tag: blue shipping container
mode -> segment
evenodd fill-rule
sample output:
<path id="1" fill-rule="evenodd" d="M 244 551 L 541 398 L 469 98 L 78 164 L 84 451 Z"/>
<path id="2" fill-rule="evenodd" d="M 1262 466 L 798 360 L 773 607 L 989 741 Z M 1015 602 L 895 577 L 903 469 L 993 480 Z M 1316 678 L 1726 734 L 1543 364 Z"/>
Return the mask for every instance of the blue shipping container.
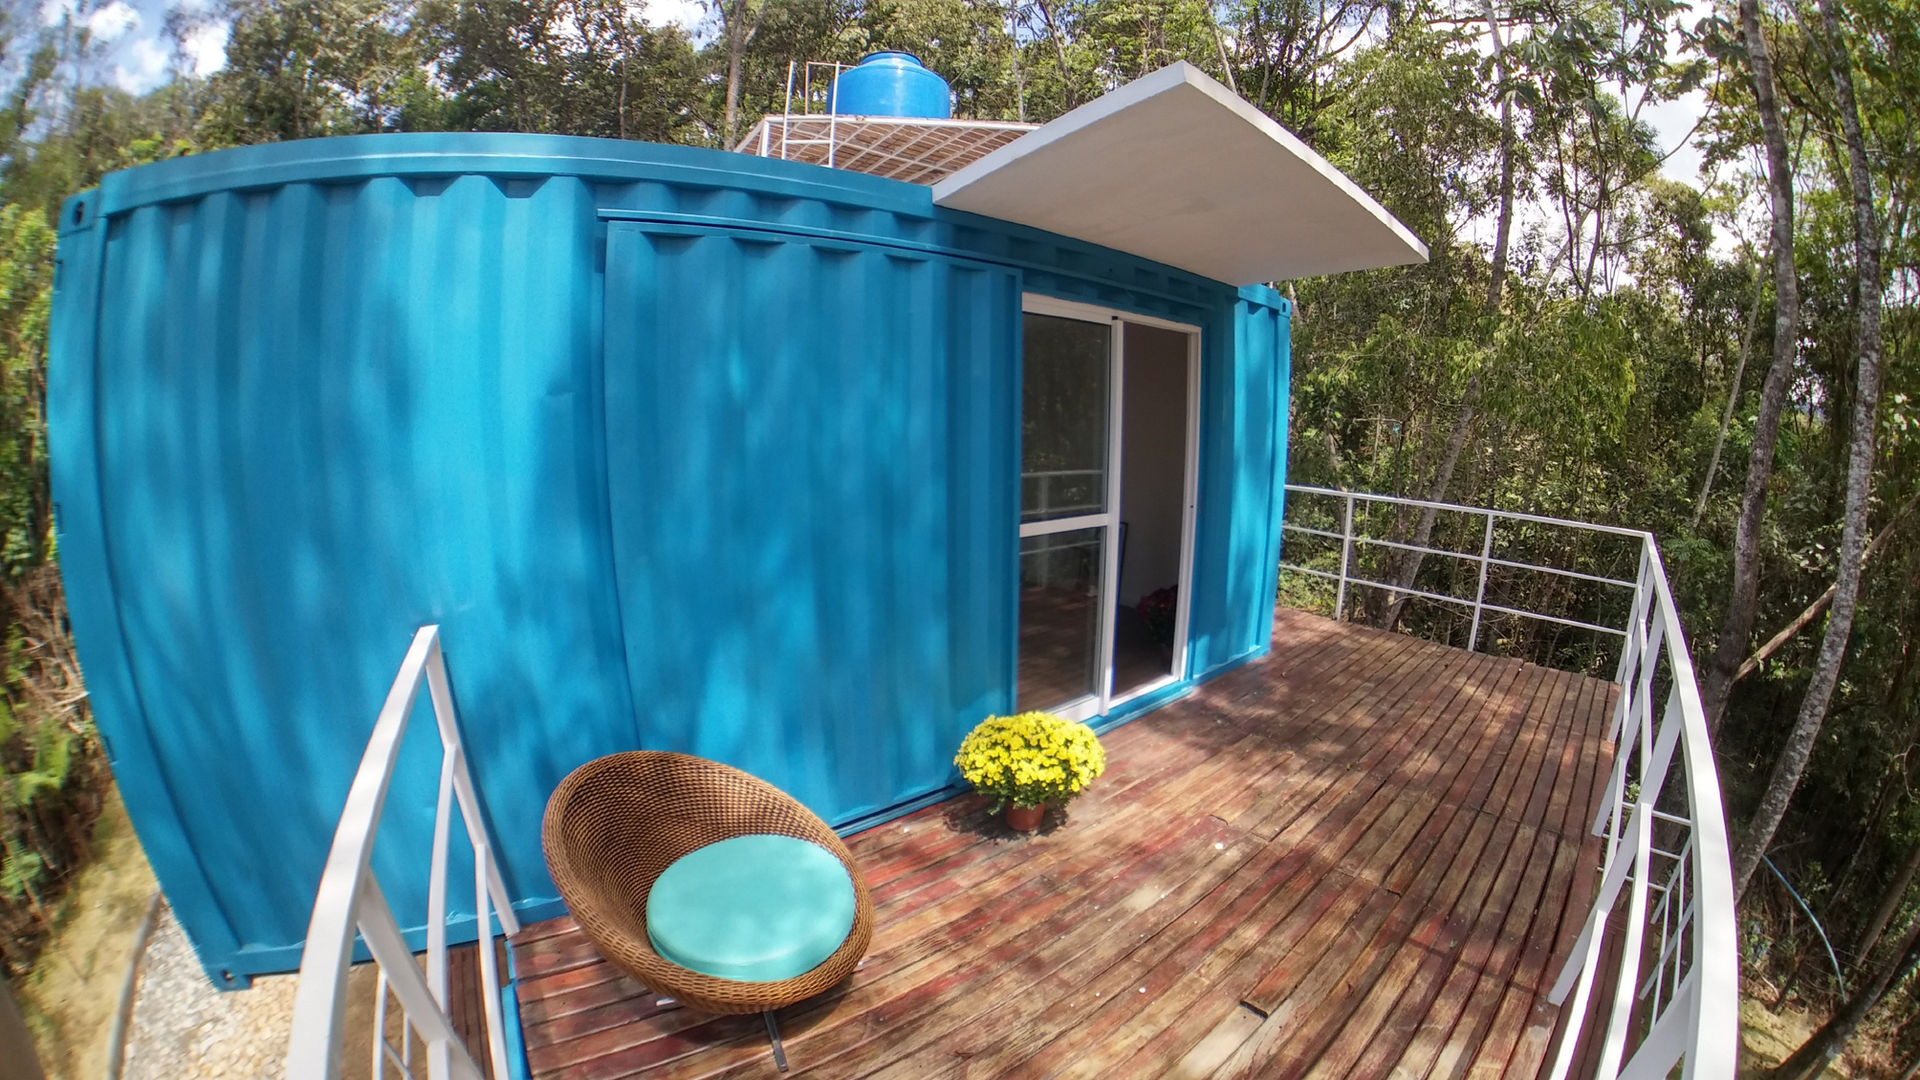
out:
<path id="1" fill-rule="evenodd" d="M 1239 289 L 1088 244 L 932 206 L 928 187 L 711 150 L 542 136 L 429 134 L 355 137 L 243 148 L 115 173 L 62 210 L 49 405 L 60 550 L 75 630 L 100 729 L 144 847 L 211 977 L 222 986 L 296 966 L 315 887 L 346 789 L 385 691 L 415 628 L 440 623 L 461 722 L 510 890 L 523 920 L 561 914 L 538 839 L 546 794 L 581 761 L 632 747 L 685 750 L 750 769 L 845 828 L 868 824 L 951 790 L 953 749 L 972 723 L 1014 705 L 1017 619 L 1022 296 L 1068 299 L 1201 328 L 1198 474 L 1187 664 L 1176 684 L 1125 709 L 1134 713 L 1268 647 L 1285 456 L 1289 309 L 1270 289 Z M 396 911 L 423 914 L 439 755 L 422 705 L 393 787 L 374 860 Z"/>

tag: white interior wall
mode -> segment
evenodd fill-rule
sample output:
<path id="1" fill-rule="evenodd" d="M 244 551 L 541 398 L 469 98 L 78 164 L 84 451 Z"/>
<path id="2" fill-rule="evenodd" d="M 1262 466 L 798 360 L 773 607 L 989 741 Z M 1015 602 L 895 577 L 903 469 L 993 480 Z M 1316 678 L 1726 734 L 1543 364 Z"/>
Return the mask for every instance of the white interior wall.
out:
<path id="1" fill-rule="evenodd" d="M 1121 604 L 1133 606 L 1143 594 L 1177 583 L 1179 575 L 1186 446 L 1188 336 L 1181 332 L 1134 324 L 1125 324 L 1120 517 L 1128 529 L 1118 596 Z"/>

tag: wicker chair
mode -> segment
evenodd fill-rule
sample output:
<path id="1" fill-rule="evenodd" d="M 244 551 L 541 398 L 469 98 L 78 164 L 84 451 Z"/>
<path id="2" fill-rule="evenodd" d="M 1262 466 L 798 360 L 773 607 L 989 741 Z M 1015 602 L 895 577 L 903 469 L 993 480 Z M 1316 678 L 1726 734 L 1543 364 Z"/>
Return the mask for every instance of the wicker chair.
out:
<path id="1" fill-rule="evenodd" d="M 870 891 L 844 843 L 822 820 L 780 789 L 736 768 L 685 754 L 634 750 L 589 761 L 567 776 L 548 800 L 543 823 L 543 844 L 550 873 L 573 916 L 602 955 L 654 992 L 670 996 L 688 1007 L 719 1014 L 763 1013 L 781 1070 L 786 1067 L 772 1011 L 829 990 L 850 975 L 871 944 L 874 911 Z M 855 890 L 855 918 L 844 943 L 822 963 L 797 977 L 772 982 L 740 982 L 691 971 L 660 956 L 651 945 L 645 916 L 653 882 L 678 858 L 718 841 L 749 834 L 778 834 L 810 841 L 830 851 L 846 868 Z"/>

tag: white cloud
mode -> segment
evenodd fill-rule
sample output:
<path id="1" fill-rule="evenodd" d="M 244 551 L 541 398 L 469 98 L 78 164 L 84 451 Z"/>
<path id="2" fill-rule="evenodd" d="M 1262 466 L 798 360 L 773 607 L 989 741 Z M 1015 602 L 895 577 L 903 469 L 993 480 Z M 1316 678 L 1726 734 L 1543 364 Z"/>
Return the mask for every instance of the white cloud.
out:
<path id="1" fill-rule="evenodd" d="M 231 27 L 223 22 L 197 28 L 187 35 L 183 43 L 193 75 L 202 76 L 210 75 L 226 65 L 226 49 Z"/>
<path id="2" fill-rule="evenodd" d="M 1695 90 L 1677 99 L 1650 106 L 1643 114 L 1643 118 L 1657 133 L 1656 143 L 1661 153 L 1668 154 L 1659 171 L 1667 178 L 1703 187 L 1706 179 L 1702 174 L 1703 155 L 1700 150 L 1696 128 L 1706 110 L 1705 91 Z"/>
<path id="3" fill-rule="evenodd" d="M 654 27 L 676 26 L 691 34 L 707 16 L 706 6 L 699 0 L 647 0 L 643 12 L 643 19 Z"/>
<path id="4" fill-rule="evenodd" d="M 86 25 L 96 43 L 110 43 L 141 27 L 143 21 L 138 11 L 123 0 L 111 0 L 111 2 L 97 9 L 87 17 Z"/>
<path id="5" fill-rule="evenodd" d="M 131 94 L 143 94 L 155 89 L 167 80 L 169 52 L 152 38 L 140 38 L 132 41 L 129 46 L 117 54 L 112 78 L 117 86 Z"/>

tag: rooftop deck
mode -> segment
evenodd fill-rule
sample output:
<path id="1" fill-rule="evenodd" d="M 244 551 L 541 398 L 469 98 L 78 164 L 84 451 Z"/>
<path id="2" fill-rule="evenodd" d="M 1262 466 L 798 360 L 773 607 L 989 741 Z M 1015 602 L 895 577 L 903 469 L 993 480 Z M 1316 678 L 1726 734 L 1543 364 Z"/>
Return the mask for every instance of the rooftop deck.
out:
<path id="1" fill-rule="evenodd" d="M 1602 742 L 1615 688 L 1609 683 L 1281 610 L 1272 656 L 1211 681 L 1193 695 L 1107 734 L 1109 771 L 1086 795 L 1028 839 L 1011 835 L 971 796 L 938 805 L 850 838 L 879 904 L 871 954 L 848 984 L 780 1015 L 793 1075 L 902 1078 L 1023 1076 L 1534 1077 L 1558 1019 L 1545 994 L 1584 917 L 1602 852 L 1585 827 L 1597 813 L 1613 748 Z M 536 1078 L 775 1076 L 759 1017 L 715 1017 L 671 1008 L 602 961 L 570 919 L 532 925 L 512 941 L 527 1059 Z"/>

